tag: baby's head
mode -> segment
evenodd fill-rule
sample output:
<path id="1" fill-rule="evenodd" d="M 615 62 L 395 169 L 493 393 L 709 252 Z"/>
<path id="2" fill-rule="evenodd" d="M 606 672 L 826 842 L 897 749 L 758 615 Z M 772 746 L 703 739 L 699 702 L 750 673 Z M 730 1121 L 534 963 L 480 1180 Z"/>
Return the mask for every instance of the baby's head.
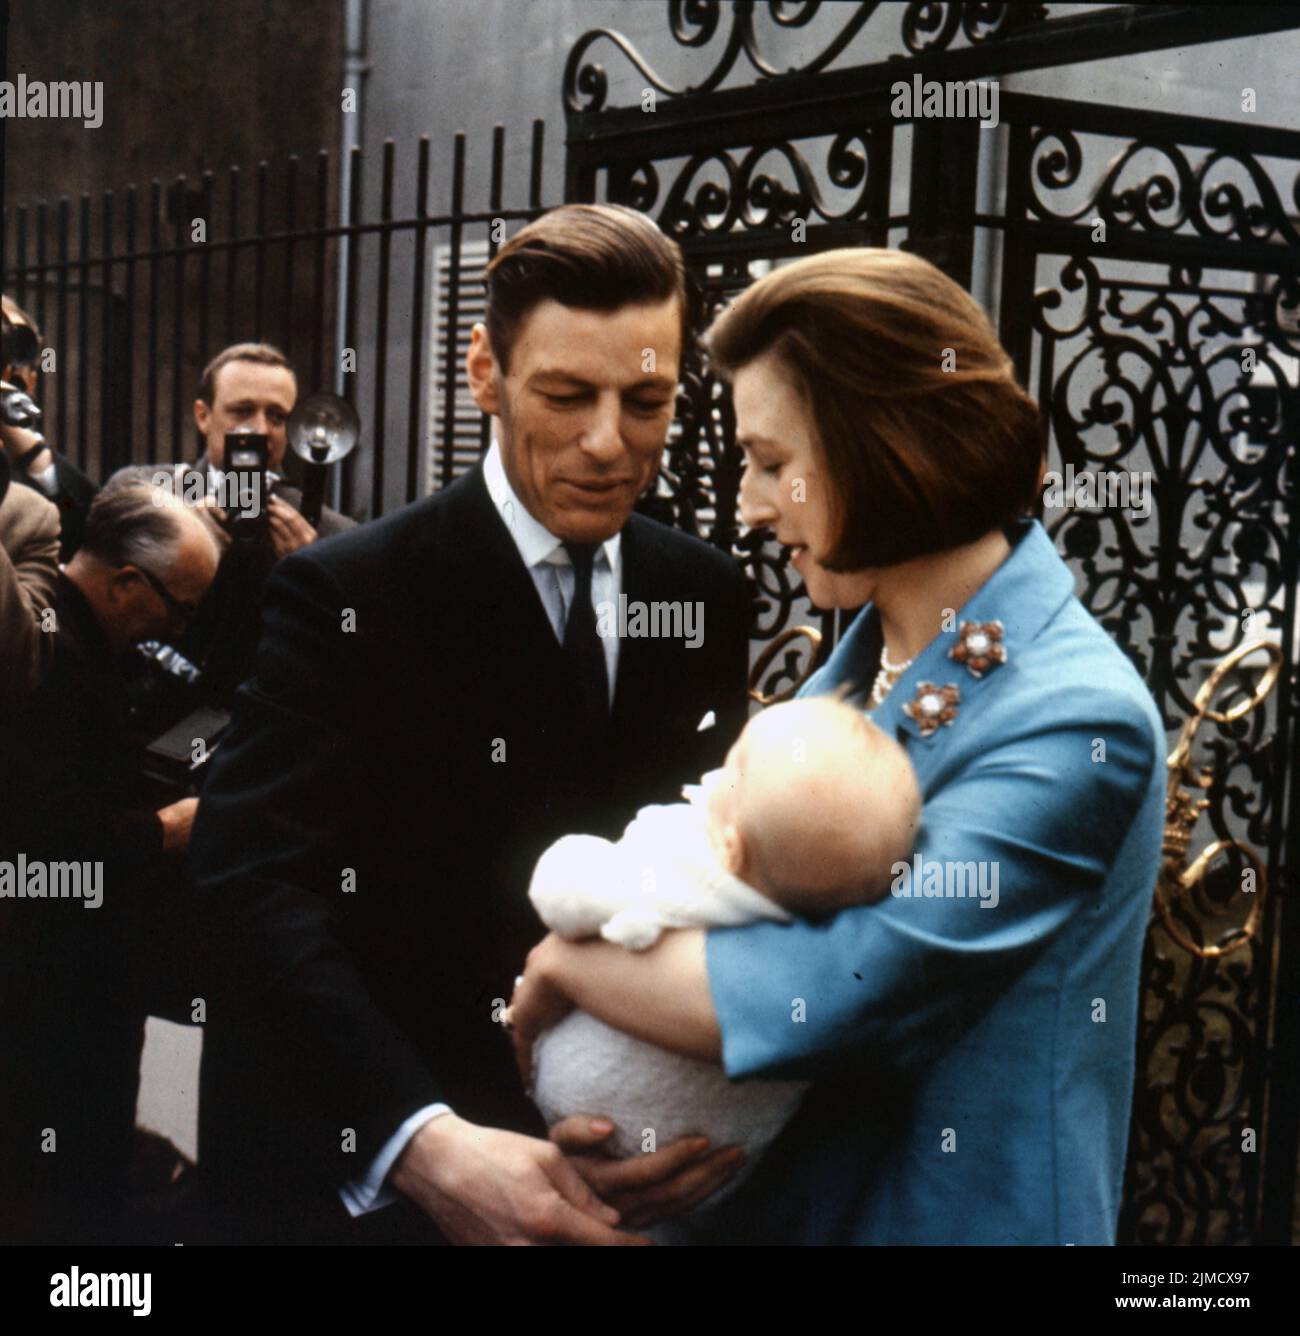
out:
<path id="1" fill-rule="evenodd" d="M 803 699 L 773 706 L 751 719 L 732 748 L 708 796 L 709 836 L 727 870 L 793 913 L 814 916 L 880 898 L 889 884 L 893 863 L 911 858 L 921 803 L 917 783 L 904 749 L 868 720 L 859 709 L 829 697 Z"/>

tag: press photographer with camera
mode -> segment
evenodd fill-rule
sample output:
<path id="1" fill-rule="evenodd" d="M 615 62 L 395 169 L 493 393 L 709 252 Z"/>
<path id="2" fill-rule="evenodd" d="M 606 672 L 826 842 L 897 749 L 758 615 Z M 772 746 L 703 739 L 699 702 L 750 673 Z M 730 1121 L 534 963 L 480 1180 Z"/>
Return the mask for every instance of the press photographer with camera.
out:
<path id="1" fill-rule="evenodd" d="M 7 294 L 0 301 L 0 454 L 7 458 L 13 482 L 34 490 L 57 506 L 60 525 L 60 558 L 66 561 L 80 545 L 87 513 L 98 488 L 84 473 L 50 446 L 41 431 L 41 411 L 34 400 L 40 375 L 41 335 L 30 316 Z"/>
<path id="2" fill-rule="evenodd" d="M 240 682 L 251 674 L 256 646 L 261 590 L 275 562 L 321 538 L 353 528 L 355 522 L 324 505 L 315 524 L 303 516 L 303 493 L 285 480 L 282 473 L 288 445 L 287 424 L 298 399 L 298 380 L 286 356 L 270 344 L 247 342 L 226 347 L 209 362 L 202 375 L 193 414 L 205 450 L 194 464 L 160 464 L 153 468 L 171 475 L 173 489 L 189 504 L 212 504 L 229 539 L 216 581 L 180 651 L 201 669 L 205 695 L 219 702 L 227 702 Z"/>
<path id="3" fill-rule="evenodd" d="M 288 445 L 286 425 L 298 398 L 298 380 L 286 356 L 270 344 L 249 342 L 232 345 L 218 353 L 204 369 L 194 407 L 195 422 L 205 447 L 202 456 L 185 471 L 202 473 L 209 491 L 220 497 L 227 471 L 240 463 L 227 458 L 227 437 L 234 433 L 265 437 L 266 530 L 271 550 L 278 560 L 318 539 L 354 527 L 352 520 L 325 506 L 315 526 L 304 519 L 302 491 L 286 482 L 282 473 Z M 245 459 L 241 468 L 247 472 L 251 466 Z"/>

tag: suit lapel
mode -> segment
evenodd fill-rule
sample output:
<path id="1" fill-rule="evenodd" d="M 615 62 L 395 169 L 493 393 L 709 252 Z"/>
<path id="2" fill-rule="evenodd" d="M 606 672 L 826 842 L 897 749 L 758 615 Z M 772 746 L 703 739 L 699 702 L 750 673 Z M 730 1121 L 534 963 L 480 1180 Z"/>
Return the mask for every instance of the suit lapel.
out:
<path id="1" fill-rule="evenodd" d="M 657 642 L 652 637 L 623 637 L 620 642 L 611 727 L 617 744 L 627 736 L 647 710 L 647 702 L 657 696 L 655 664 Z M 636 523 L 633 515 L 623 529 L 620 549 L 622 572 L 622 593 L 630 607 L 633 602 L 650 603 L 656 599 L 655 576 L 661 569 L 662 556 L 658 552 L 653 532 Z"/>
<path id="2" fill-rule="evenodd" d="M 447 521 L 441 528 L 434 576 L 447 625 L 458 641 L 455 651 L 469 662 L 505 665 L 542 710 L 577 704 L 577 685 L 568 681 L 567 663 L 531 575 L 487 491 L 480 466 L 443 494 L 448 507 Z"/>

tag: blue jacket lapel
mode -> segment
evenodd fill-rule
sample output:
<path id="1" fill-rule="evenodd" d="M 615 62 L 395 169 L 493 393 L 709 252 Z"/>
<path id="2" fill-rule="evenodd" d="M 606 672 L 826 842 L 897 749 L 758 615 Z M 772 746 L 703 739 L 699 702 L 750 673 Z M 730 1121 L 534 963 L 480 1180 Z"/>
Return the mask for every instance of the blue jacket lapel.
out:
<path id="1" fill-rule="evenodd" d="M 956 614 L 951 628 L 942 630 L 916 658 L 871 717 L 886 732 L 896 736 L 899 729 L 916 741 L 909 749 L 918 764 L 951 730 L 961 730 L 969 708 L 1006 667 L 990 666 L 981 677 L 951 657 L 964 623 L 1001 623 L 1007 666 L 1015 663 L 1018 648 L 1030 643 L 1073 592 L 1073 577 L 1038 520 L 1021 520 L 1007 532 L 1014 546 L 1006 561 Z M 800 694 L 824 694 L 849 685 L 851 701 L 864 704 L 879 667 L 881 641 L 879 618 L 873 605 L 867 605 L 854 621 L 824 667 L 809 680 Z M 938 688 L 955 687 L 959 696 L 952 722 L 929 729 L 904 708 L 917 701 L 923 683 Z"/>

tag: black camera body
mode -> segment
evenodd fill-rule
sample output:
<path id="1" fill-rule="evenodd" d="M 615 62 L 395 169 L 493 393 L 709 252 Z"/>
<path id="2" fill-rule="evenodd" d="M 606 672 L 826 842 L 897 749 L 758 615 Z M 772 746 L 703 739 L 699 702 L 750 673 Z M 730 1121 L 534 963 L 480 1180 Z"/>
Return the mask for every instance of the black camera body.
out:
<path id="1" fill-rule="evenodd" d="M 266 434 L 250 432 L 232 432 L 226 434 L 224 440 L 225 509 L 228 518 L 227 525 L 233 541 L 240 543 L 260 543 L 269 540 L 269 497 L 268 456 L 269 442 Z"/>

